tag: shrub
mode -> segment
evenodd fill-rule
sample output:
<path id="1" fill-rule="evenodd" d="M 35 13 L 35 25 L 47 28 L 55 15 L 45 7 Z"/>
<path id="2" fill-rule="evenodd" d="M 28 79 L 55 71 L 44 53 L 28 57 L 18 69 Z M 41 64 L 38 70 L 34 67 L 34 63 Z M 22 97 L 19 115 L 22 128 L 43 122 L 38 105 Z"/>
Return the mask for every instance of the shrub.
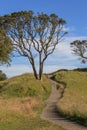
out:
<path id="1" fill-rule="evenodd" d="M 1 71 L 3 70 L 0 70 L 0 81 L 7 79 L 6 74 Z"/>

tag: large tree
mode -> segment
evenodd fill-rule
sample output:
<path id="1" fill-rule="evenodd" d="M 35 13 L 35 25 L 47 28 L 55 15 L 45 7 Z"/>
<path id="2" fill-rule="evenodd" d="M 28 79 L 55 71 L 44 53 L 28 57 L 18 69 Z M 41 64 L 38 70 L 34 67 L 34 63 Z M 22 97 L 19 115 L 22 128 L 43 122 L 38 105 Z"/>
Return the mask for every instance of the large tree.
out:
<path id="1" fill-rule="evenodd" d="M 79 59 L 83 62 L 81 63 L 86 63 L 87 61 L 87 40 L 81 40 L 83 41 L 79 40 L 76 40 L 71 43 L 71 47 L 73 48 L 73 51 L 75 55 L 79 56 Z"/>
<path id="2" fill-rule="evenodd" d="M 3 29 L 2 31 L 0 28 L 0 65 L 4 63 L 5 63 L 9 64 L 11 60 L 12 44 L 10 39 L 8 38 L 10 37 L 7 37 Z"/>
<path id="3" fill-rule="evenodd" d="M 64 24 L 67 23 L 63 19 L 58 17 L 56 14 L 52 14 L 48 15 L 43 13 L 37 13 L 35 16 L 34 13 L 31 11 L 24 11 L 20 12 L 16 12 L 9 15 L 6 15 L 0 18 L 0 27 L 5 30 L 7 36 L 12 40 L 14 47 L 15 50 L 22 56 L 23 56 L 27 57 L 29 61 L 32 66 L 35 78 L 37 79 L 41 79 L 43 71 L 43 66 L 45 61 L 49 55 L 53 53 L 58 43 L 61 42 L 61 41 L 63 37 L 66 33 L 64 30 Z M 38 76 L 35 64 L 35 57 L 38 56 L 39 58 L 39 76 Z"/>

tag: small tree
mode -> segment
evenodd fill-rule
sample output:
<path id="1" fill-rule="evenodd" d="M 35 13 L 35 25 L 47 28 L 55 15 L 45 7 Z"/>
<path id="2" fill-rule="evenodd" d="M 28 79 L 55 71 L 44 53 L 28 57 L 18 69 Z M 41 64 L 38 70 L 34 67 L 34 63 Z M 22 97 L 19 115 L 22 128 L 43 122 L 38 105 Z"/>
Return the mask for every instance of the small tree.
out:
<path id="1" fill-rule="evenodd" d="M 79 57 L 82 62 L 82 63 L 86 63 L 87 61 L 87 40 L 81 40 L 83 41 L 77 40 L 75 42 L 74 40 L 71 44 L 72 49 L 73 47 L 73 51 L 75 55 L 79 56 Z"/>
<path id="2" fill-rule="evenodd" d="M 10 39 L 8 38 L 3 30 L 0 30 L 0 64 L 7 63 L 9 63 L 11 59 L 10 60 L 12 49 L 12 44 Z"/>
<path id="3" fill-rule="evenodd" d="M 21 56 L 23 56 L 27 57 L 29 61 L 32 66 L 35 78 L 38 79 L 38 76 L 35 64 L 35 57 L 38 56 L 39 58 L 39 79 L 41 80 L 42 75 L 43 71 L 43 66 L 45 61 L 49 55 L 53 53 L 58 43 L 61 42 L 61 41 L 63 37 L 66 33 L 63 28 L 64 28 L 65 20 L 64 20 L 60 18 L 55 14 L 48 15 L 43 13 L 42 13 L 35 15 L 34 14 L 32 11 L 24 11 L 20 12 L 13 13 L 10 15 L 6 15 L 2 17 L 1 18 L 0 22 L 1 26 L 1 28 L 5 30 L 7 36 L 12 40 L 14 48 Z"/>

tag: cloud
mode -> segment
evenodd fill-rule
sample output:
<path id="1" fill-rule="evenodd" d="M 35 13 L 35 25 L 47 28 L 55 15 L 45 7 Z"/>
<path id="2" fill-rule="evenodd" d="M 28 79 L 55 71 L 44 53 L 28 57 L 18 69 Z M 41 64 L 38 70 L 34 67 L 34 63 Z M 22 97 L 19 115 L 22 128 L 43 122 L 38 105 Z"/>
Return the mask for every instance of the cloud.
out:
<path id="1" fill-rule="evenodd" d="M 71 27 L 63 27 L 63 31 L 68 32 L 72 32 L 76 30 L 73 26 Z"/>
<path id="2" fill-rule="evenodd" d="M 62 65 L 55 65 L 49 66 L 51 65 L 46 65 L 44 68 L 44 73 L 49 73 L 54 72 L 60 69 L 73 69 L 78 67 L 74 66 L 70 66 L 66 65 L 65 67 L 62 63 Z"/>
<path id="3" fill-rule="evenodd" d="M 70 43 L 73 41 L 78 39 L 79 40 L 87 39 L 87 37 L 85 36 L 78 36 L 76 37 L 66 37 L 64 41 L 58 45 L 54 53 L 48 57 L 48 58 L 45 63 L 44 68 L 44 73 L 49 73 L 55 71 L 59 69 L 71 69 L 81 67 L 86 67 L 86 64 L 81 64 L 79 60 L 78 61 L 78 57 L 72 54 L 72 51 L 70 47 Z M 11 76 L 19 75 L 23 73 L 29 72 L 31 73 L 32 71 L 33 73 L 32 68 L 27 59 L 25 58 L 18 57 L 20 58 L 15 57 L 17 58 L 12 59 L 15 61 L 13 61 L 11 66 L 10 67 L 2 66 L 0 68 L 2 71 L 6 73 L 8 77 L 13 77 Z M 38 67 L 37 65 L 37 69 L 38 71 Z"/>
<path id="4" fill-rule="evenodd" d="M 73 36 L 75 37 L 65 37 L 65 39 L 59 44 L 58 44 L 56 49 L 55 52 L 59 52 L 66 55 L 72 55 L 72 50 L 70 46 L 70 42 L 71 43 L 76 40 L 86 40 L 87 38 L 87 36 L 75 36 L 77 37 Z"/>
<path id="5" fill-rule="evenodd" d="M 16 76 L 24 73 L 32 73 L 33 71 L 32 72 L 32 67 L 27 65 L 12 65 L 14 66 L 8 67 L 4 66 L 0 68 L 2 71 L 3 69 L 4 74 L 5 72 L 7 76 L 10 77 Z M 50 73 L 60 69 L 63 69 L 64 68 L 63 64 L 61 65 L 45 65 L 44 68 L 44 73 Z M 73 67 L 67 65 L 66 64 L 65 69 L 70 69 L 75 68 L 75 66 L 71 66 Z M 37 69 L 38 71 L 38 66 Z"/>
<path id="6" fill-rule="evenodd" d="M 6 73 L 8 77 L 13 77 L 11 76 L 19 75 L 23 73 L 30 72 L 32 72 L 32 70 L 31 66 L 19 64 L 19 65 L 14 64 L 14 65 L 7 67 L 9 66 L 4 66 L 0 67 L 1 70 L 4 70 L 2 71 Z"/>

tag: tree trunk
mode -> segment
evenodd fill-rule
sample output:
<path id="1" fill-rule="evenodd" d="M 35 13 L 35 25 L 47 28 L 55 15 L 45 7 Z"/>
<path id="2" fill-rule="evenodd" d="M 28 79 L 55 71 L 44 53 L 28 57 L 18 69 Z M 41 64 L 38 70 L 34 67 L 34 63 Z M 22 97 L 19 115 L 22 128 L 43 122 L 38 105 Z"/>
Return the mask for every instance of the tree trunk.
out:
<path id="1" fill-rule="evenodd" d="M 39 80 L 41 80 L 43 71 L 43 61 L 41 61 L 41 53 L 39 56 Z"/>
<path id="2" fill-rule="evenodd" d="M 38 79 L 38 77 L 36 69 L 34 64 L 32 64 L 32 66 L 35 78 Z"/>
<path id="3" fill-rule="evenodd" d="M 40 64 L 39 73 L 39 80 L 41 80 L 43 71 L 43 63 Z"/>
<path id="4" fill-rule="evenodd" d="M 34 76 L 37 80 L 38 79 L 38 75 L 36 70 L 35 65 L 33 58 L 31 60 L 28 56 L 28 58 L 32 66 L 33 72 L 34 72 Z"/>

